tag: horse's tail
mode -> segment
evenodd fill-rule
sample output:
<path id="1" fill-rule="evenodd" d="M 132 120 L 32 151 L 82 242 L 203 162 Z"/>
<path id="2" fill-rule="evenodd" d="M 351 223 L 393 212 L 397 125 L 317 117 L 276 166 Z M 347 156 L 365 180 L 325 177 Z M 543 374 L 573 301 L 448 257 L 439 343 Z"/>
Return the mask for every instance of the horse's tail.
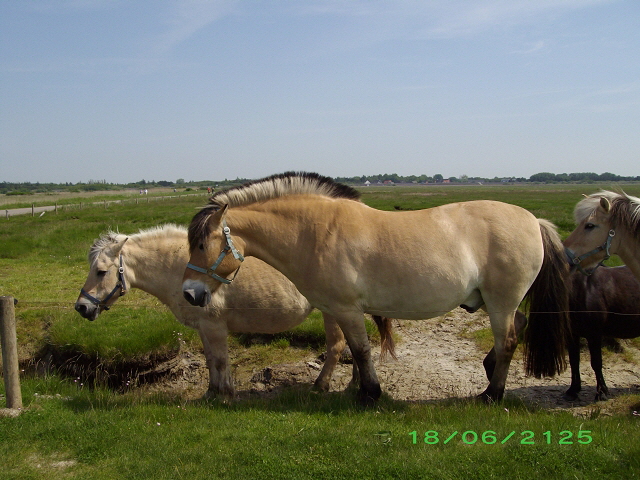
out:
<path id="1" fill-rule="evenodd" d="M 539 378 L 545 376 L 552 376 L 566 370 L 566 344 L 570 334 L 568 268 L 563 245 L 554 225 L 546 220 L 539 219 L 540 228 L 544 247 L 544 260 L 540 271 L 538 275 L 526 296 L 529 306 L 529 320 L 523 338 L 526 374 Z"/>
<path id="2" fill-rule="evenodd" d="M 383 360 L 388 353 L 393 357 L 391 358 L 397 359 L 395 351 L 395 343 L 392 334 L 392 326 L 390 318 L 376 315 L 371 315 L 378 328 L 381 340 L 381 353 L 380 355 Z"/>

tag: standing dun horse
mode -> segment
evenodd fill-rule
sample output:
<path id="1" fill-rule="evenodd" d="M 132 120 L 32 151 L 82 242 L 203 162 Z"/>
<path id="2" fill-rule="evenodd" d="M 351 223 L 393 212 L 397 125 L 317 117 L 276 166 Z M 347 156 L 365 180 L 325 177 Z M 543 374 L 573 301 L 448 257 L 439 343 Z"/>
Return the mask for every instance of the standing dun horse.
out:
<path id="1" fill-rule="evenodd" d="M 263 333 L 277 333 L 291 328 L 304 321 L 312 309 L 311 305 L 282 274 L 255 258 L 247 259 L 243 274 L 234 284 L 215 293 L 206 309 L 192 306 L 184 299 L 181 284 L 183 272 L 189 257 L 186 229 L 172 225 L 166 225 L 129 236 L 110 232 L 96 241 L 89 251 L 90 272 L 74 307 L 85 318 L 95 320 L 103 310 L 107 310 L 130 288 L 138 288 L 155 296 L 168 307 L 181 323 L 197 330 L 202 341 L 209 373 L 208 397 L 217 394 L 232 396 L 234 391 L 229 364 L 227 338 L 228 332 Z M 327 357 L 322 370 L 315 384 L 318 389 L 328 390 L 331 375 L 345 345 L 344 335 L 331 315 L 324 315 L 327 344 Z M 374 318 L 380 330 L 383 347 L 393 353 L 388 319 Z"/>
<path id="2" fill-rule="evenodd" d="M 570 261 L 574 267 L 587 268 L 601 263 L 615 253 L 623 260 L 636 277 L 640 280 L 640 199 L 623 193 L 617 193 L 609 191 L 602 191 L 586 197 L 577 204 L 574 211 L 574 219 L 578 226 L 564 242 Z"/>
<path id="3" fill-rule="evenodd" d="M 567 325 L 566 258 L 559 236 L 551 224 L 537 219 L 523 208 L 494 201 L 477 201 L 457 203 L 419 211 L 387 212 L 371 208 L 359 201 L 359 192 L 317 174 L 289 172 L 216 193 L 207 206 L 195 215 L 189 227 L 190 263 L 184 274 L 183 293 L 191 304 L 203 306 L 237 274 L 245 255 L 258 257 L 286 275 L 314 306 L 335 318 L 345 335 L 360 372 L 360 398 L 365 404 L 377 400 L 381 393 L 363 321 L 363 313 L 408 319 L 423 319 L 439 316 L 460 305 L 469 311 L 485 309 L 489 314 L 496 350 L 496 365 L 488 387 L 480 396 L 493 402 L 503 397 L 508 369 L 517 341 L 514 326 L 514 315 L 523 298 L 529 298 L 531 312 L 525 342 L 526 371 L 536 376 L 553 375 L 565 368 L 565 338 Z"/>

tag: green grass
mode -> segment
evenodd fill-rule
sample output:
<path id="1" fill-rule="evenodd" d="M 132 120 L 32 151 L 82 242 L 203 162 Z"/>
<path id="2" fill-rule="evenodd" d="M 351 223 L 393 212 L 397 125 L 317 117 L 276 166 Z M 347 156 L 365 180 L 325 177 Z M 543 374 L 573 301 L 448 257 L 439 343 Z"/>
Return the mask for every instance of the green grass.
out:
<path id="1" fill-rule="evenodd" d="M 314 394 L 304 387 L 288 388 L 276 398 L 247 399 L 230 405 L 219 402 L 186 402 L 171 396 L 142 397 L 132 393 L 116 396 L 105 390 L 91 390 L 52 376 L 42 379 L 26 379 L 23 386 L 27 409 L 19 418 L 0 418 L 0 428 L 3 433 L 0 451 L 3 461 L 3 478 L 90 478 L 94 479 L 133 478 L 433 478 L 456 479 L 479 478 L 528 478 L 534 473 L 544 478 L 637 478 L 640 471 L 637 440 L 640 419 L 611 417 L 576 418 L 569 414 L 537 411 L 517 402 L 506 402 L 500 406 L 485 406 L 466 400 L 421 404 L 400 403 L 384 396 L 376 409 L 360 410 L 351 394 Z M 591 443 L 578 444 L 577 434 L 590 431 Z M 561 432 L 571 432 L 573 444 L 560 445 Z M 520 443 L 530 436 L 525 431 L 534 432 L 533 444 Z M 511 439 L 501 443 L 512 432 Z M 457 430 L 452 440 L 444 443 Z"/>
<path id="2" fill-rule="evenodd" d="M 637 478 L 640 471 L 638 439 L 639 417 L 631 414 L 632 409 L 640 410 L 639 396 L 622 399 L 626 407 L 610 416 L 600 415 L 597 405 L 584 416 L 538 410 L 508 397 L 502 405 L 486 406 L 465 399 L 419 403 L 395 401 L 384 395 L 375 409 L 361 410 L 352 393 L 311 394 L 307 385 L 284 388 L 271 398 L 247 396 L 233 403 L 187 401 L 178 394 L 150 394 L 137 390 L 118 395 L 99 383 L 89 384 L 55 374 L 25 373 L 22 384 L 25 412 L 18 418 L 0 418 L 2 478 L 225 478 L 234 477 L 269 478 L 531 478 L 532 474 L 550 478 Z M 45 347 L 93 356 L 100 362 L 125 362 L 141 356 L 151 358 L 184 343 L 186 349 L 200 349 L 196 334 L 178 324 L 156 299 L 134 289 L 92 323 L 80 317 L 72 308 L 88 271 L 87 252 L 94 239 L 110 228 L 127 234 L 163 223 L 187 224 L 204 199 L 188 197 L 158 202 L 91 207 L 37 217 L 23 216 L 0 220 L 0 294 L 19 298 L 16 310 L 21 361 L 28 361 Z M 455 201 L 488 198 L 521 205 L 559 225 L 563 236 L 573 229 L 571 212 L 581 193 L 594 193 L 600 186 L 407 187 L 362 189 L 367 204 L 386 210 L 426 208 Z M 310 345 L 324 341 L 321 316 L 316 311 L 304 324 L 264 345 L 246 347 L 231 340 L 237 362 L 264 367 L 311 352 L 291 347 L 300 339 Z M 512 431 L 517 432 L 507 444 L 463 443 L 461 433 L 495 431 L 502 440 Z M 590 430 L 594 441 L 587 445 L 558 445 L 559 432 Z M 519 444 L 525 429 L 536 433 L 534 445 Z M 424 444 L 424 432 L 438 432 L 438 444 Z M 629 194 L 640 195 L 639 185 L 624 185 Z M 553 441 L 547 445 L 541 433 L 549 431 Z M 457 436 L 445 445 L 444 440 L 457 430 Z"/>

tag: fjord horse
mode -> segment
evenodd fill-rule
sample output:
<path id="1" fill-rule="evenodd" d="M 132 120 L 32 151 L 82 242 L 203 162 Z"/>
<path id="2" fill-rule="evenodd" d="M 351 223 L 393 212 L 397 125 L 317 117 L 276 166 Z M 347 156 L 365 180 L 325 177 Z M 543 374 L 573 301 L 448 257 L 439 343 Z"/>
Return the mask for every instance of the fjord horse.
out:
<path id="1" fill-rule="evenodd" d="M 209 373 L 209 384 L 206 396 L 223 395 L 228 397 L 233 395 L 234 389 L 229 363 L 227 338 L 228 332 L 259 333 L 278 333 L 303 323 L 313 307 L 282 274 L 256 258 L 247 259 L 242 274 L 231 287 L 219 290 L 214 294 L 208 307 L 204 309 L 190 305 L 182 295 L 182 275 L 189 256 L 188 252 L 187 229 L 173 225 L 165 225 L 131 235 L 109 233 L 96 240 L 89 252 L 90 272 L 74 307 L 85 318 L 95 320 L 102 311 L 107 310 L 130 288 L 138 288 L 156 297 L 167 306 L 181 323 L 197 330 L 202 341 Z M 328 390 L 331 375 L 345 346 L 344 336 L 333 317 L 324 315 L 327 346 L 326 360 L 315 385 L 319 390 Z M 380 331 L 383 350 L 394 355 L 389 320 L 376 317 L 375 321 Z"/>
<path id="2" fill-rule="evenodd" d="M 212 295 L 232 281 L 245 256 L 258 257 L 286 275 L 309 301 L 322 311 L 335 317 L 345 335 L 360 373 L 360 398 L 365 404 L 379 399 L 381 390 L 371 359 L 369 343 L 362 318 L 363 313 L 406 319 L 423 319 L 439 316 L 462 304 L 469 312 L 483 308 L 488 312 L 495 342 L 497 362 L 489 385 L 480 397 L 492 401 L 502 399 L 510 361 L 517 344 L 513 317 L 522 300 L 527 296 L 532 310 L 525 339 L 527 372 L 537 376 L 554 375 L 565 367 L 565 336 L 568 325 L 565 284 L 567 264 L 559 236 L 549 222 L 539 220 L 523 208 L 495 201 L 476 201 L 451 204 L 426 210 L 390 212 L 373 209 L 359 201 L 359 193 L 354 189 L 317 174 L 288 172 L 216 193 L 212 196 L 208 205 L 195 215 L 189 227 L 190 263 L 184 274 L 183 292 L 191 304 L 203 306 L 209 303 Z"/>
<path id="3" fill-rule="evenodd" d="M 609 191 L 603 191 L 590 195 L 578 202 L 574 210 L 574 217 L 577 227 L 564 241 L 571 264 L 575 268 L 588 268 L 600 264 L 611 255 L 617 254 L 640 281 L 640 199 L 623 193 L 617 193 Z"/>

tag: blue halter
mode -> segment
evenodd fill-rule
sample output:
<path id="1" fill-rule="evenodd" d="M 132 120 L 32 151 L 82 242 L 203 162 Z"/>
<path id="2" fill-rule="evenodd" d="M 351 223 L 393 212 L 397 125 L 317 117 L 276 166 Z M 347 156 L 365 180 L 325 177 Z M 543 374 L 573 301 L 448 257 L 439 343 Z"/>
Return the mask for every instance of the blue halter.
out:
<path id="1" fill-rule="evenodd" d="M 215 271 L 228 253 L 231 252 L 236 259 L 242 262 L 244 259 L 243 255 L 235 248 L 230 235 L 230 230 L 223 219 L 223 232 L 226 238 L 226 244 L 213 265 L 208 269 L 202 268 L 187 262 L 187 267 L 201 273 L 208 275 L 218 281 L 225 284 L 230 284 L 234 280 L 238 273 L 240 266 L 235 272 L 234 276 L 230 279 L 222 277 L 215 273 Z"/>
<path id="2" fill-rule="evenodd" d="M 82 288 L 80 292 L 82 296 L 88 299 L 90 302 L 106 311 L 110 308 L 106 303 L 119 291 L 119 297 L 124 295 L 126 292 L 126 284 L 124 276 L 124 270 L 122 254 L 120 254 L 119 259 L 120 264 L 118 270 L 118 280 L 115 286 L 109 294 L 102 300 L 99 299 L 91 295 Z"/>
<path id="3" fill-rule="evenodd" d="M 615 234 L 615 230 L 611 229 L 608 233 L 607 239 L 604 244 L 595 248 L 594 249 L 579 256 L 576 256 L 574 252 L 567 248 L 566 253 L 569 258 L 570 263 L 578 269 L 582 273 L 589 276 L 611 256 L 610 251 L 611 243 Z M 580 264 L 583 260 L 604 250 L 605 252 L 605 257 L 593 268 L 588 271 L 584 270 Z"/>

